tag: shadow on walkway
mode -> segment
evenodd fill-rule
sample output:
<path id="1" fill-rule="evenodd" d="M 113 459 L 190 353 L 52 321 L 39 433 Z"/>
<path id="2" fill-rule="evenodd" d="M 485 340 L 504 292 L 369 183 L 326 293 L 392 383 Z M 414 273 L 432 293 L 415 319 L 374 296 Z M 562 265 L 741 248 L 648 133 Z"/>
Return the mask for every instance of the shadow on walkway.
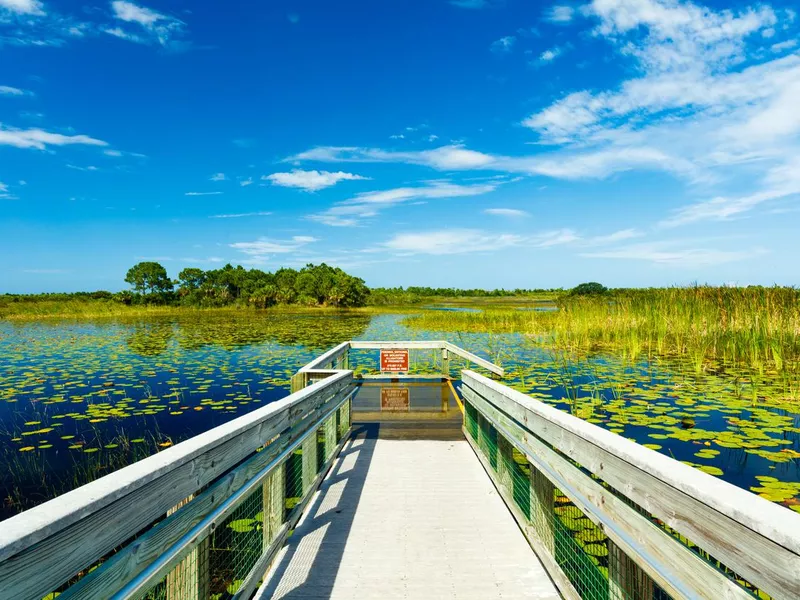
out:
<path id="1" fill-rule="evenodd" d="M 300 599 L 325 599 L 330 598 L 372 459 L 380 427 L 376 422 L 354 425 L 354 430 L 328 475 L 321 485 L 319 493 L 298 524 L 271 571 L 268 581 L 255 598 L 261 600 L 273 598 Z"/>

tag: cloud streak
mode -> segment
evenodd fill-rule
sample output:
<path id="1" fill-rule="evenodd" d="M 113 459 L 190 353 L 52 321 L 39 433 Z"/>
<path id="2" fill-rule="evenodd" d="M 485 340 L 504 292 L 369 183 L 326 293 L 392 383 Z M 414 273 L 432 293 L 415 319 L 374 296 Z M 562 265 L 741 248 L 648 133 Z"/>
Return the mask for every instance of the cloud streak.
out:
<path id="1" fill-rule="evenodd" d="M 37 128 L 31 129 L 19 129 L 5 126 L 0 122 L 0 145 L 6 145 L 21 148 L 44 150 L 51 146 L 83 145 L 94 146 L 108 146 L 107 142 L 84 135 L 65 135 L 46 131 Z"/>
<path id="2" fill-rule="evenodd" d="M 268 175 L 262 176 L 262 180 L 268 181 L 273 185 L 283 187 L 287 187 L 301 189 L 308 192 L 312 192 L 331 187 L 342 181 L 350 181 L 369 180 L 370 178 L 355 174 L 340 171 L 334 172 L 311 170 L 308 171 L 304 170 L 296 169 L 289 172 L 281 172 Z"/>

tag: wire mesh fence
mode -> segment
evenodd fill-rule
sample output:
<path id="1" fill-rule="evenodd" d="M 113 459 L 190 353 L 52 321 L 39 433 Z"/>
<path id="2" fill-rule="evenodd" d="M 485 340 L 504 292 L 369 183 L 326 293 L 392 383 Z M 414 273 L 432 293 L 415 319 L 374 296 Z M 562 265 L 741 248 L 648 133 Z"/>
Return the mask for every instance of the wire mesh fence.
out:
<path id="1" fill-rule="evenodd" d="M 649 578 L 632 559 L 619 549 L 594 522 L 520 452 L 471 404 L 465 402 L 465 428 L 494 474 L 507 499 L 512 502 L 538 540 L 543 550 L 550 556 L 580 597 L 587 600 L 667 600 L 671 597 Z"/>
<path id="2" fill-rule="evenodd" d="M 287 524 L 295 521 L 306 499 L 334 456 L 339 445 L 350 428 L 350 408 L 348 399 L 315 429 L 311 430 L 297 447 L 258 484 L 253 491 L 245 496 L 214 530 L 186 550 L 179 563 L 164 577 L 135 597 L 145 600 L 226 600 L 234 597 L 251 575 L 254 568 L 282 534 L 286 532 Z"/>

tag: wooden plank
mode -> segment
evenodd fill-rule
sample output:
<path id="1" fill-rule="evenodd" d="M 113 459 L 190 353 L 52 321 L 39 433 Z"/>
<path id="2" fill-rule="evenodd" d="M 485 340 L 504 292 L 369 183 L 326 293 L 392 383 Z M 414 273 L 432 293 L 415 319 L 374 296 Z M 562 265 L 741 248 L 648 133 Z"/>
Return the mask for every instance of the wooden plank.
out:
<path id="1" fill-rule="evenodd" d="M 470 388 L 465 386 L 462 391 L 466 400 L 492 421 L 530 461 L 532 465 L 543 473 L 626 553 L 637 558 L 637 563 L 663 588 L 675 598 L 706 598 L 710 600 L 739 598 L 743 600 L 751 597 L 749 593 L 729 579 L 693 552 L 610 491 L 595 481 L 516 422 Z"/>
<path id="2" fill-rule="evenodd" d="M 571 433 L 573 439 L 582 440 L 610 455 L 615 463 L 621 460 L 658 479 L 671 487 L 689 494 L 700 502 L 729 517 L 740 525 L 760 534 L 795 554 L 800 555 L 800 515 L 743 489 L 705 473 L 604 429 L 575 417 L 490 379 L 471 371 L 464 371 L 466 384 L 503 409 L 512 408 L 515 414 L 508 413 L 536 433 L 547 433 L 541 436 L 564 452 L 576 452 L 575 459 L 589 469 L 596 463 L 595 473 L 603 477 L 602 461 L 582 461 L 578 458 L 592 458 L 583 444 L 573 449 L 564 439 L 561 432 Z M 547 430 L 546 423 L 552 423 L 555 429 Z"/>
<path id="3" fill-rule="evenodd" d="M 348 392 L 344 391 L 329 402 L 315 409 L 288 431 L 240 466 L 225 475 L 172 517 L 165 520 L 136 539 L 64 592 L 60 598 L 64 600 L 83 600 L 108 598 L 119 591 L 132 579 L 137 576 L 210 514 L 246 485 L 299 439 L 305 435 L 310 427 L 322 417 L 337 410 L 336 406 Z M 270 490 L 272 496 L 280 495 L 282 507 L 283 492 L 282 479 L 280 484 L 273 481 L 273 485 L 281 485 L 278 492 Z M 277 468 L 282 474 L 283 468 Z"/>
<path id="4" fill-rule="evenodd" d="M 350 342 L 342 342 L 342 343 L 329 350 L 323 354 L 317 357 L 299 370 L 300 372 L 304 372 L 308 370 L 319 369 L 327 369 L 334 368 L 337 361 L 342 355 L 346 356 L 349 352 L 350 346 Z"/>
<path id="5" fill-rule="evenodd" d="M 311 387 L 190 439 L 5 521 L 0 536 L 0 588 L 17 598 L 43 596 L 166 513 L 168 509 L 216 478 L 290 426 L 305 414 L 352 385 L 352 373 L 344 371 L 319 386 Z"/>
<path id="6" fill-rule="evenodd" d="M 351 349 L 363 350 L 376 349 L 440 349 L 446 346 L 447 342 L 441 341 L 418 340 L 396 341 L 369 341 L 353 340 L 349 342 Z"/>
<path id="7" fill-rule="evenodd" d="M 486 369 L 492 373 L 501 377 L 504 376 L 504 369 L 501 367 L 491 362 L 461 348 L 449 342 L 444 342 L 444 348 L 446 348 L 452 353 Z"/>

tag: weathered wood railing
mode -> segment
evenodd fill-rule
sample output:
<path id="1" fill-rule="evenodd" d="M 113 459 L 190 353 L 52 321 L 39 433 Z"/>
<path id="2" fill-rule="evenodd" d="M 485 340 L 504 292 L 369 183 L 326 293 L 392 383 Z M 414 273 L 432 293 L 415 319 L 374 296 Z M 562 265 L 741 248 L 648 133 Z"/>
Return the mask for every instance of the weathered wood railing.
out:
<path id="1" fill-rule="evenodd" d="M 652 600 L 658 598 L 752 599 L 755 592 L 786 600 L 800 598 L 800 514 L 563 412 L 471 371 L 462 371 L 462 388 L 465 404 L 465 435 L 565 598 Z"/>
<path id="2" fill-rule="evenodd" d="M 0 599 L 37 600 L 58 590 L 62 600 L 77 598 L 165 598 L 169 600 L 198 600 L 211 597 L 215 585 L 237 598 L 248 598 L 343 444 L 350 430 L 350 399 L 355 389 L 352 372 L 343 369 L 289 396 L 129 466 L 0 523 Z"/>
<path id="3" fill-rule="evenodd" d="M 444 340 L 388 341 L 357 341 L 353 340 L 342 343 L 316 358 L 299 370 L 292 380 L 292 391 L 300 389 L 310 382 L 326 377 L 335 369 L 349 369 L 351 365 L 350 355 L 352 350 L 388 350 L 392 349 L 415 350 L 430 350 L 441 360 L 441 376 L 450 376 L 450 355 L 460 357 L 468 362 L 485 369 L 493 375 L 500 377 L 504 376 L 504 369 L 493 363 Z M 383 379 L 385 375 L 364 375 L 362 379 Z"/>

